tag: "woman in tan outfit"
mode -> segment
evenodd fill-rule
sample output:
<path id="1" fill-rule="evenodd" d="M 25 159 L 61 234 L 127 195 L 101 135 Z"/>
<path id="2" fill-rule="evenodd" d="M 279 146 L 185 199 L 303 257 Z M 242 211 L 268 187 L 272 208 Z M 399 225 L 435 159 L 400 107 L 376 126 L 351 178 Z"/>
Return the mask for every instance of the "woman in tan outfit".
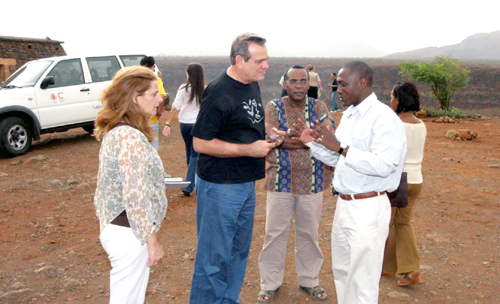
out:
<path id="1" fill-rule="evenodd" d="M 307 94 L 310 98 L 311 97 L 315 99 L 318 99 L 322 90 L 323 90 L 320 77 L 319 76 L 314 70 L 314 67 L 311 65 L 309 65 L 305 68 L 308 70 L 309 76 L 309 88 Z"/>
<path id="2" fill-rule="evenodd" d="M 425 283 L 425 276 L 420 273 L 420 259 L 418 254 L 417 245 L 411 221 L 411 215 L 419 194 L 422 188 L 423 180 L 421 170 L 426 134 L 426 128 L 424 123 L 412 114 L 419 109 L 419 94 L 417 88 L 413 83 L 405 82 L 399 82 L 393 88 L 391 95 L 391 107 L 398 115 L 403 122 L 405 127 L 407 138 L 407 155 L 405 160 L 403 172 L 407 172 L 408 184 L 408 206 L 403 208 L 392 207 L 390 230 L 385 249 L 382 275 L 392 277 L 397 273 L 402 276 L 398 281 L 398 286 L 404 286 Z"/>

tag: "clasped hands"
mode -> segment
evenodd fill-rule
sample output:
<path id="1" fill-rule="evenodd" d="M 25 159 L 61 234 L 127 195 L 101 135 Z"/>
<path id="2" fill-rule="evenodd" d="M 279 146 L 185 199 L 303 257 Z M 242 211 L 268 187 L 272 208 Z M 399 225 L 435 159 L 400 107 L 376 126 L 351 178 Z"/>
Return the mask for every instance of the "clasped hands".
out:
<path id="1" fill-rule="evenodd" d="M 324 146 L 328 149 L 337 152 L 340 148 L 340 143 L 337 139 L 334 133 L 333 127 L 326 120 L 326 123 L 320 123 L 317 119 L 315 123 L 311 123 L 310 128 L 305 121 L 299 118 L 299 123 L 294 123 L 292 127 L 287 131 L 279 130 L 275 128 L 272 128 L 273 133 L 277 134 L 284 137 L 287 136 L 293 139 L 301 140 L 300 141 L 305 144 L 309 143 L 313 141 Z"/>

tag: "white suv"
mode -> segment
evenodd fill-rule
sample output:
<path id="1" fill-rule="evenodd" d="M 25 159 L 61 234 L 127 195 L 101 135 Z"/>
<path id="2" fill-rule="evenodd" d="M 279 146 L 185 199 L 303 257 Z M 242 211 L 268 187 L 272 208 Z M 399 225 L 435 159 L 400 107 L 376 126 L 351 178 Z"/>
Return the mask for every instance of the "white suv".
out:
<path id="1" fill-rule="evenodd" d="M 121 68 L 139 64 L 144 55 L 112 55 L 110 56 L 73 57 L 58 57 L 46 58 L 28 62 L 19 69 L 0 85 L 0 155 L 10 157 L 24 154 L 30 149 L 32 139 L 39 140 L 41 134 L 55 132 L 62 132 L 72 128 L 82 127 L 85 131 L 92 133 L 97 112 L 102 106 L 98 100 L 101 91 L 109 85 L 114 74 Z"/>

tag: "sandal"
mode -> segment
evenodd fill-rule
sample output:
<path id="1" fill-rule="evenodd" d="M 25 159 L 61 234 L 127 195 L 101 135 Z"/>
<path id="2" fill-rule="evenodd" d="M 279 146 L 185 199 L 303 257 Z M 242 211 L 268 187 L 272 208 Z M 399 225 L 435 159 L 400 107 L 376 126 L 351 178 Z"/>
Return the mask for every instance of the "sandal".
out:
<path id="1" fill-rule="evenodd" d="M 272 290 L 261 290 L 258 295 L 258 302 L 263 303 L 270 303 L 274 298 L 277 292 L 279 291 L 280 287 L 276 288 L 278 289 Z M 267 300 L 266 298 L 267 296 Z"/>
<path id="2" fill-rule="evenodd" d="M 425 275 L 421 274 L 420 270 L 417 270 L 406 274 L 397 282 L 398 286 L 407 286 L 412 285 L 421 284 L 425 283 Z"/>
<path id="3" fill-rule="evenodd" d="M 299 286 L 299 289 L 306 292 L 314 299 L 319 301 L 323 301 L 327 299 L 328 296 L 327 295 L 325 291 L 321 286 L 312 287 L 307 287 Z M 320 294 L 324 294 L 323 298 L 322 296 L 321 298 Z"/>

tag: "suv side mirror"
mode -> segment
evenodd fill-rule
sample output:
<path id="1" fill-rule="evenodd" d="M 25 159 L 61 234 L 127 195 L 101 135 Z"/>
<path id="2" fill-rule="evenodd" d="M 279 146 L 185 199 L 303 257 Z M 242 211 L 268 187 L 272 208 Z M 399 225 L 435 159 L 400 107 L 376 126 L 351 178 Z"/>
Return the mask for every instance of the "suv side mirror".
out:
<path id="1" fill-rule="evenodd" d="M 55 83 L 54 77 L 52 76 L 48 76 L 46 77 L 45 77 L 41 84 L 41 88 L 44 89 L 45 89 L 50 85 L 54 85 Z"/>

